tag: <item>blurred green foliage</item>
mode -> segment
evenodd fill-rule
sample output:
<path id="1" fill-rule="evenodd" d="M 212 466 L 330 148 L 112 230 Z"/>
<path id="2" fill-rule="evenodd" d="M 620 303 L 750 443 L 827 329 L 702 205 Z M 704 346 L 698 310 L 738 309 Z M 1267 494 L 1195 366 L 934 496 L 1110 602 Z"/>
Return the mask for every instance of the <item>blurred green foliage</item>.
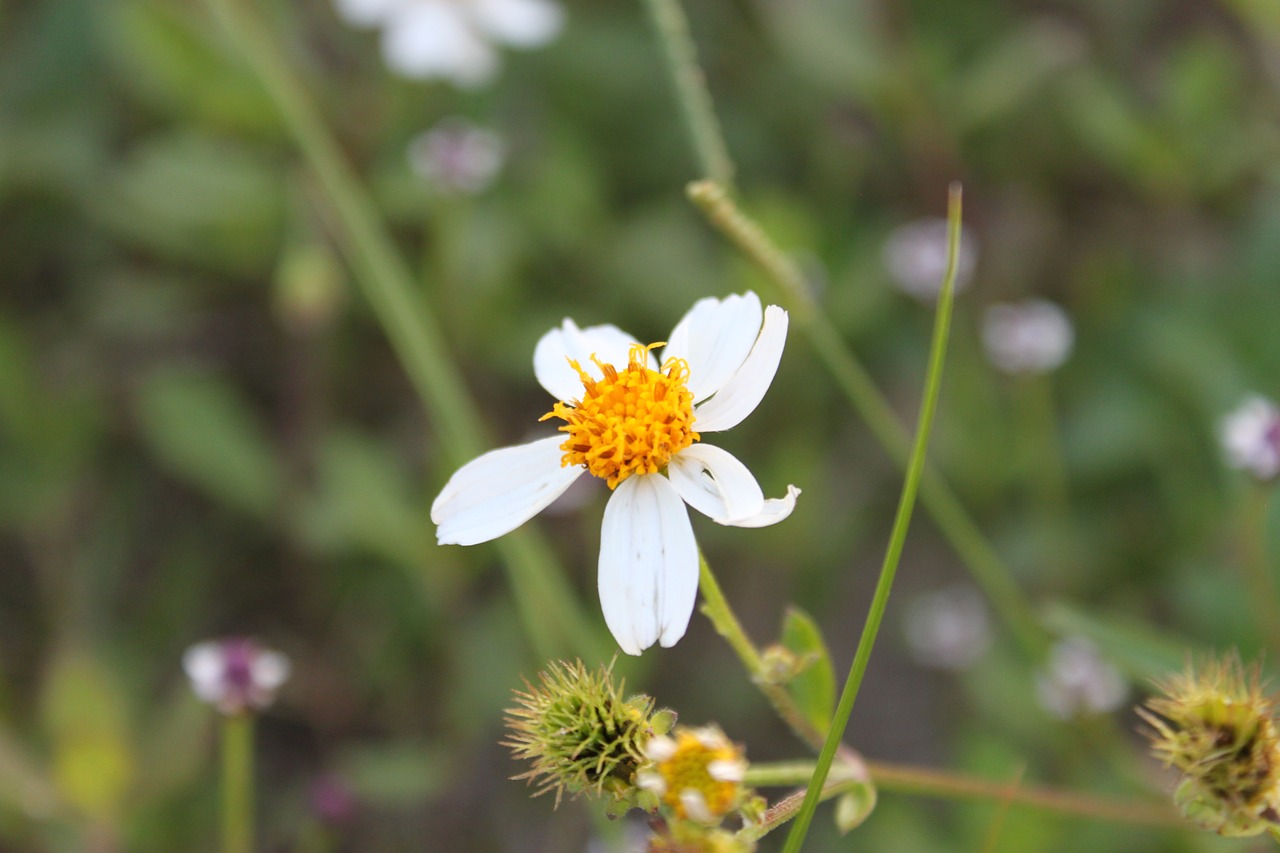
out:
<path id="1" fill-rule="evenodd" d="M 32 0 L 0 6 L 0 731 L 0 848 L 26 851 L 215 850 L 217 802 L 212 720 L 188 693 L 179 667 L 183 648 L 210 635 L 250 632 L 291 655 L 295 675 L 259 730 L 261 850 L 584 850 L 601 828 L 580 805 L 530 801 L 498 739 L 509 691 L 538 670 L 491 548 L 437 548 L 425 508 L 451 471 L 432 426 L 334 248 L 319 191 L 259 83 L 202 4 L 188 0 Z M 896 225 L 941 212 L 948 180 L 966 184 L 966 226 L 981 248 L 975 281 L 959 303 L 933 455 L 1055 633 L 1089 635 L 1131 678 L 1134 699 L 1187 652 L 1237 647 L 1251 657 L 1266 637 L 1242 570 L 1247 482 L 1222 464 L 1216 423 L 1249 390 L 1280 396 L 1280 8 L 1265 0 L 1235 2 L 714 0 L 687 10 L 737 169 L 743 204 L 812 272 L 822 306 L 904 416 L 912 417 L 928 343 L 930 311 L 892 289 L 880 248 Z M 727 250 L 682 197 L 695 169 L 653 36 L 638 4 L 569 3 L 566 32 L 544 51 L 506 54 L 499 82 L 476 92 L 393 79 L 381 65 L 374 35 L 344 28 L 327 3 L 255 3 L 379 206 L 444 326 L 495 444 L 524 440 L 548 406 L 529 369 L 536 338 L 566 315 L 657 339 L 697 297 L 771 286 Z M 797 514 L 777 528 L 745 532 L 694 521 L 700 542 L 753 636 L 803 652 L 825 637 L 839 672 L 851 658 L 898 493 L 899 474 L 831 383 L 803 336 L 796 334 L 761 410 L 724 439 L 775 496 L 791 481 L 805 489 Z M 1128 798 L 1160 797 L 1170 784 L 1143 757 L 1130 712 L 1065 724 L 1036 705 L 1033 669 L 999 625 L 990 652 L 964 674 L 941 674 L 913 664 L 898 629 L 910 596 L 967 577 L 925 514 L 918 513 L 883 636 L 848 735 L 868 756 Z M 698 616 L 683 643 L 618 667 L 690 723 L 716 720 L 758 760 L 804 756 Z M 1000 803 L 948 803 L 881 792 L 876 810 L 842 842 L 829 816 L 815 827 L 812 849 L 981 850 Z M 983 360 L 979 331 L 983 305 L 1038 294 L 1063 304 L 1077 321 L 1076 352 L 1046 380 L 1008 380 Z M 411 172 L 404 150 L 415 134 L 456 113 L 496 130 L 509 155 L 497 184 L 474 198 L 445 199 Z M 993 849 L 1028 852 L 1246 849 L 1186 832 L 1117 826 L 1013 808 Z M 583 490 L 584 510 L 542 520 L 592 619 L 601 491 Z M 830 703 L 830 672 L 813 670 L 797 689 L 814 716 Z M 316 784 L 337 778 L 356 804 L 341 815 L 316 806 Z M 1266 535 L 1278 554 L 1274 506 Z"/>

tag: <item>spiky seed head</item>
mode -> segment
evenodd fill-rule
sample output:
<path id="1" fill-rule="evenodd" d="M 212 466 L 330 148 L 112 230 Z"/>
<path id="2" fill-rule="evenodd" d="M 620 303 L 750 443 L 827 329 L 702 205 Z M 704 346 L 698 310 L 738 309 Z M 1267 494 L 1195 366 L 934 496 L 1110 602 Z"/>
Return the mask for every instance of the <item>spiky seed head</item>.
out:
<path id="1" fill-rule="evenodd" d="M 1158 685 L 1165 695 L 1151 699 L 1138 712 L 1152 727 L 1147 731 L 1153 754 L 1182 773 L 1183 779 L 1175 792 L 1175 800 L 1187 818 L 1204 828 L 1229 836 L 1253 836 L 1280 826 L 1280 738 L 1274 718 L 1275 701 L 1265 693 L 1257 666 L 1245 668 L 1235 654 L 1195 666 L 1190 664 L 1185 672 Z"/>
<path id="2" fill-rule="evenodd" d="M 644 757 L 644 747 L 656 734 L 665 734 L 674 723 L 675 713 L 666 709 L 655 712 L 653 699 L 642 694 L 623 699 L 623 684 L 612 679 L 612 662 L 591 672 L 580 662 L 551 662 L 534 687 L 526 679 L 524 691 L 514 691 L 515 705 L 505 711 L 509 738 L 502 743 L 512 749 L 515 758 L 531 761 L 531 769 L 512 777 L 539 786 L 534 797 L 555 790 L 557 807 L 565 792 L 573 796 L 585 793 L 630 802 L 636 793 L 633 778 Z"/>

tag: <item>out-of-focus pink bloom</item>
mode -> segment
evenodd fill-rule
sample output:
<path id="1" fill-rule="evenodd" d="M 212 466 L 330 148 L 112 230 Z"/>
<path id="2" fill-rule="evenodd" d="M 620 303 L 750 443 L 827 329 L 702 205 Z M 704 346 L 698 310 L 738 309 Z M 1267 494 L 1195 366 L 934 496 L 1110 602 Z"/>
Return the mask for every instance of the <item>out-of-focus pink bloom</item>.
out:
<path id="1" fill-rule="evenodd" d="M 279 687 L 287 680 L 290 670 L 289 660 L 281 653 L 263 648 L 249 638 L 230 637 L 225 639 L 205 641 L 190 647 L 183 656 L 183 665 L 198 698 L 216 706 L 224 715 L 263 710 L 271 704 Z"/>
<path id="2" fill-rule="evenodd" d="M 1030 299 L 1019 303 L 993 305 L 987 309 L 983 324 L 983 340 L 987 356 L 994 366 L 1006 373 L 1044 373 L 1056 369 L 1068 358 L 1074 343 L 1074 329 L 1065 311 L 1054 303 L 1039 299 Z"/>
<path id="3" fill-rule="evenodd" d="M 1270 401 L 1260 396 L 1254 396 L 1225 418 L 1221 426 L 1221 439 L 1229 464 L 1233 467 L 1247 472 L 1259 480 L 1268 481 L 1280 476 L 1280 408 Z"/>

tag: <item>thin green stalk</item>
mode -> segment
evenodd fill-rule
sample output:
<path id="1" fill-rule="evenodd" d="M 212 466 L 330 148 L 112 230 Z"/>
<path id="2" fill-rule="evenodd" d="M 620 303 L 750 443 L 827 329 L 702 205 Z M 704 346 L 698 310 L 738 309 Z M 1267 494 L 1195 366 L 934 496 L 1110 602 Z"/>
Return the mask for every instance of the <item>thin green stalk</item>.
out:
<path id="1" fill-rule="evenodd" d="M 797 735 L 814 749 L 821 749 L 826 737 L 808 719 L 785 686 L 769 681 L 760 652 L 748 636 L 725 598 L 716 578 L 704 556 L 700 554 L 700 574 L 699 589 L 704 601 L 701 611 L 710 620 L 717 631 L 729 644 L 737 654 L 752 680 L 770 702 L 783 721 L 787 723 Z M 840 744 L 839 751 L 843 771 L 858 780 L 865 781 L 867 777 L 865 763 L 860 754 L 846 745 Z"/>
<path id="2" fill-rule="evenodd" d="M 799 814 L 786 842 L 783 853 L 799 853 L 833 760 L 851 712 L 880 627 L 900 560 L 924 468 L 924 462 L 940 389 L 950 325 L 960 235 L 962 198 L 960 186 L 954 183 L 950 189 L 948 208 L 948 268 L 938 300 L 929 364 L 914 443 L 888 547 L 868 616 L 826 740 Z"/>
<path id="3" fill-rule="evenodd" d="M 222 785 L 222 853 L 253 853 L 253 812 L 254 787 L 253 770 L 253 715 L 247 712 L 222 715 L 221 732 Z"/>
<path id="4" fill-rule="evenodd" d="M 701 175 L 727 187 L 732 187 L 734 169 L 716 117 L 704 74 L 697 60 L 695 44 L 690 36 L 687 19 L 678 0 L 646 0 L 646 6 L 661 43 L 667 68 L 678 99 L 692 146 L 696 154 Z"/>
<path id="5" fill-rule="evenodd" d="M 1277 587 L 1274 570 L 1269 561 L 1267 519 L 1271 500 L 1275 492 L 1274 484 L 1252 484 L 1245 503 L 1241 534 L 1243 539 L 1242 560 L 1246 582 L 1253 603 L 1256 623 L 1271 654 L 1280 654 L 1280 623 L 1275 616 L 1280 610 L 1280 592 Z"/>
<path id="6" fill-rule="evenodd" d="M 998 801 L 1051 813 L 1126 824 L 1181 828 L 1191 831 L 1197 830 L 1165 802 L 1126 801 L 1053 789 L 998 782 L 935 769 L 873 761 L 868 763 L 870 780 L 879 791 L 954 800 Z M 817 764 L 812 761 L 751 764 L 743 782 L 752 787 L 789 786 L 803 784 L 812 778 Z M 846 784 L 852 781 L 837 764 L 831 771 L 829 784 Z"/>
<path id="7" fill-rule="evenodd" d="M 206 0 L 237 42 L 281 114 L 284 123 L 318 179 L 337 238 L 356 273 L 356 277 L 415 388 L 437 425 L 449 456 L 460 464 L 486 449 L 482 421 L 444 344 L 440 328 L 428 305 L 419 297 L 415 280 L 392 243 L 369 196 L 349 166 L 294 73 L 246 0 Z M 501 537 L 495 544 L 503 558 L 526 631 L 540 657 L 551 658 L 597 651 L 603 656 L 604 645 L 588 620 L 544 540 L 531 528 Z"/>
<path id="8" fill-rule="evenodd" d="M 818 310 L 798 268 L 772 241 L 760 227 L 739 210 L 722 188 L 708 180 L 690 183 L 687 194 L 712 225 L 720 231 L 777 286 L 785 303 L 844 393 L 886 451 L 905 471 L 911 448 L 907 432 L 861 362 L 852 354 L 827 316 Z M 1029 657 L 1038 659 L 1049 643 L 1031 605 L 1004 564 L 940 473 L 926 464 L 919 497 L 935 523 L 987 595 Z"/>

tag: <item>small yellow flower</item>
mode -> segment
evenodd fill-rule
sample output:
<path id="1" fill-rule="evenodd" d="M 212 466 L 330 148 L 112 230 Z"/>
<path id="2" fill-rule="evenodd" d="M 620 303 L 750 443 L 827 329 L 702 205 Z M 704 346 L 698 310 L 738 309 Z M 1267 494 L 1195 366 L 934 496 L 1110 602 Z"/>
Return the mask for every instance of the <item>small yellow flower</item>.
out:
<path id="1" fill-rule="evenodd" d="M 743 782 L 747 766 L 742 750 L 730 741 L 718 727 L 709 726 L 695 729 L 681 727 L 676 729 L 674 737 L 662 736 L 652 738 L 645 747 L 645 756 L 651 764 L 637 775 L 638 786 L 658 796 L 661 802 L 670 808 L 677 818 L 691 820 L 703 824 L 716 825 L 743 800 Z"/>

